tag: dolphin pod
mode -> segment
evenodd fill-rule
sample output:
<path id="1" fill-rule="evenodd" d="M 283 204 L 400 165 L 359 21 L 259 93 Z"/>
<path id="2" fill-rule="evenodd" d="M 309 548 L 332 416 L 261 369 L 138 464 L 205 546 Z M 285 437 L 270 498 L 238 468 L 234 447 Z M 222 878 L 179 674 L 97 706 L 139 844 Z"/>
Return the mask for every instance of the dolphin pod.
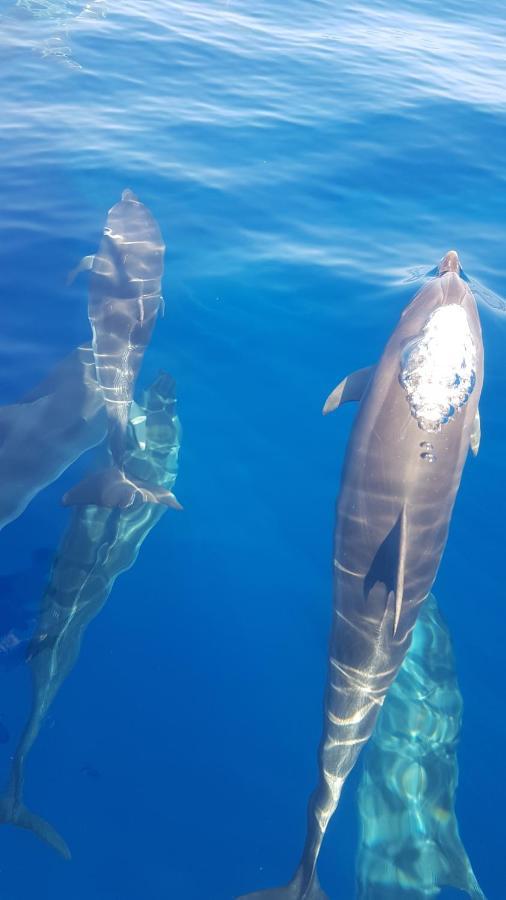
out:
<path id="1" fill-rule="evenodd" d="M 420 612 L 409 651 L 390 690 L 365 754 L 363 771 L 358 791 L 358 804 L 360 816 L 360 837 L 356 869 L 359 900 L 434 900 L 445 885 L 466 892 L 472 900 L 485 900 L 460 837 L 455 808 L 455 795 L 458 777 L 456 749 L 461 727 L 463 703 L 457 680 L 450 636 L 433 595 L 429 595 Z"/>
<path id="2" fill-rule="evenodd" d="M 95 506 L 77 507 L 54 560 L 48 586 L 43 599 L 39 618 L 27 655 L 32 678 L 32 704 L 31 711 L 13 758 L 7 791 L 0 800 L 0 822 L 13 824 L 31 830 L 68 859 L 70 852 L 65 841 L 48 822 L 31 812 L 23 803 L 24 774 L 26 759 L 52 702 L 78 658 L 82 637 L 88 625 L 103 607 L 119 574 L 129 569 L 135 563 L 141 544 L 166 510 L 165 505 L 136 503 L 127 509 L 109 509 Z M 141 408 L 136 407 L 134 423 L 129 425 L 124 456 L 125 469 L 129 476 L 147 478 L 168 491 L 176 480 L 180 437 L 173 380 L 162 372 L 145 394 Z"/>
<path id="3" fill-rule="evenodd" d="M 128 419 L 136 380 L 159 313 L 163 308 L 161 284 L 165 248 L 158 224 L 149 211 L 130 190 L 124 190 L 120 201 L 109 210 L 98 253 L 83 259 L 76 271 L 87 269 L 91 272 L 88 310 L 93 336 L 93 349 L 97 381 L 101 391 L 107 417 L 112 466 L 89 477 L 64 495 L 64 505 L 92 505 L 126 508 L 138 500 L 181 508 L 172 492 L 138 478 L 127 477 L 124 469 Z"/>
<path id="4" fill-rule="evenodd" d="M 343 784 L 371 735 L 386 696 L 408 650 L 419 611 L 432 586 L 447 539 L 451 516 L 468 450 L 477 451 L 479 440 L 478 404 L 483 381 L 483 344 L 475 298 L 463 278 L 457 253 L 451 250 L 441 261 L 436 276 L 423 286 L 403 313 L 377 365 L 345 378 L 330 395 L 323 409 L 326 413 L 352 400 L 360 403 L 348 444 L 337 503 L 334 549 L 334 606 L 322 737 L 319 750 L 319 782 L 309 802 L 306 839 L 300 863 L 288 885 L 241 896 L 243 900 L 326 900 L 317 877 L 317 860 L 327 826 L 338 804 Z"/>

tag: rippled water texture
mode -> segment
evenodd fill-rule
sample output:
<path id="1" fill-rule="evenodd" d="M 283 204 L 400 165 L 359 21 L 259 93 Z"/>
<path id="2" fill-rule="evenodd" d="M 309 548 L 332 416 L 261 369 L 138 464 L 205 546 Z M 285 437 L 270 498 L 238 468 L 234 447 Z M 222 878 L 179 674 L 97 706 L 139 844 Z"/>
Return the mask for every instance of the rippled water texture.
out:
<path id="1" fill-rule="evenodd" d="M 353 409 L 322 420 L 320 409 L 331 388 L 348 372 L 374 363 L 417 284 L 407 282 L 413 270 L 430 270 L 451 247 L 457 248 L 468 276 L 505 297 L 506 20 L 502 3 L 471 0 L 342 4 L 324 0 L 179 2 L 168 0 L 5 0 L 0 9 L 0 252 L 3 313 L 0 334 L 0 405 L 15 404 L 79 344 L 90 339 L 86 276 L 67 286 L 67 276 L 82 256 L 96 249 L 107 211 L 130 186 L 157 218 L 167 247 L 163 288 L 166 310 L 144 359 L 139 388 L 151 386 L 162 368 L 175 378 L 182 435 L 177 490 L 184 512 L 168 511 L 141 548 L 136 565 L 116 579 L 109 602 L 84 636 L 79 661 L 48 713 L 26 768 L 26 801 L 55 825 L 73 850 L 67 863 L 26 831 L 0 829 L 2 900 L 48 895 L 54 900 L 231 900 L 241 893 L 288 880 L 304 839 L 306 796 L 314 784 L 331 603 L 331 546 L 334 500 Z M 481 406 L 482 442 L 478 459 L 468 461 L 435 591 L 449 626 L 464 705 L 457 811 L 461 836 L 487 900 L 502 900 L 505 791 L 502 765 L 504 676 L 503 545 L 504 473 L 505 317 L 482 304 L 486 373 Z M 28 668 L 22 664 L 55 553 L 69 522 L 59 498 L 88 471 L 87 454 L 1 532 L 0 581 L 4 597 L 0 632 L 1 704 L 0 761 L 5 778 L 30 702 Z M 321 879 L 332 900 L 354 900 L 358 772 L 349 780 L 322 854 Z"/>

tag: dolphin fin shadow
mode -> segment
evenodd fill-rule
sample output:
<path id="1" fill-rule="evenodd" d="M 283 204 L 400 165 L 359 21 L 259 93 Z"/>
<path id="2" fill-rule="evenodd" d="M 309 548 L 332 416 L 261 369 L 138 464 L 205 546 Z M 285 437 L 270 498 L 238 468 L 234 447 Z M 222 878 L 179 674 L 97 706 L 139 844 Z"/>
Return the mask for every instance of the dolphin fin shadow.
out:
<path id="1" fill-rule="evenodd" d="M 16 802 L 13 798 L 8 795 L 4 795 L 0 800 L 0 823 L 5 824 L 11 824 L 31 831 L 62 855 L 67 860 L 71 858 L 71 853 L 68 846 L 65 841 L 53 827 L 52 825 L 28 809 L 24 804 Z"/>

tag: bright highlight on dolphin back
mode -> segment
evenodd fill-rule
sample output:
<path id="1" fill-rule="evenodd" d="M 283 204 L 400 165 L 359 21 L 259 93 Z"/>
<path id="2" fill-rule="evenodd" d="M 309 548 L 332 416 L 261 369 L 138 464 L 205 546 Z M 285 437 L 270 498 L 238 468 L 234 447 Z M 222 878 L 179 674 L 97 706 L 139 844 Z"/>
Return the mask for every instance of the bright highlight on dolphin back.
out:
<path id="1" fill-rule="evenodd" d="M 83 260 L 80 268 L 90 270 L 89 301 L 88 307 L 93 336 L 93 349 L 97 379 L 102 394 L 108 422 L 109 447 L 112 458 L 112 466 L 87 478 L 64 496 L 64 505 L 92 505 L 127 508 L 136 503 L 158 503 L 180 509 L 180 505 L 172 493 L 164 488 L 127 477 L 124 465 L 126 434 L 136 380 L 159 313 L 163 307 L 161 288 L 165 248 L 158 224 L 146 206 L 142 204 L 131 190 L 125 189 L 122 194 L 121 200 L 110 209 L 97 253 Z"/>
<path id="2" fill-rule="evenodd" d="M 436 309 L 428 319 L 420 335 L 406 346 L 402 359 L 400 379 L 410 403 L 410 408 L 420 427 L 427 432 L 438 432 L 445 423 L 458 412 L 468 400 L 474 388 L 476 377 L 476 350 L 466 314 L 459 304 L 450 304 Z"/>
<path id="3" fill-rule="evenodd" d="M 337 505 L 334 544 L 334 602 L 323 730 L 319 753 L 319 782 L 309 801 L 306 841 L 298 868 L 288 886 L 242 896 L 244 900 L 324 900 L 325 894 L 319 886 L 316 865 L 326 828 L 338 804 L 343 785 L 373 731 L 380 710 L 408 650 L 419 612 L 433 584 L 444 549 L 454 504 L 468 450 L 479 451 L 478 403 L 483 381 L 483 349 L 480 323 L 473 294 L 463 278 L 457 253 L 450 250 L 434 274 L 405 309 L 377 364 L 349 375 L 330 393 L 324 407 L 325 414 L 351 401 L 360 403 L 346 453 Z"/>

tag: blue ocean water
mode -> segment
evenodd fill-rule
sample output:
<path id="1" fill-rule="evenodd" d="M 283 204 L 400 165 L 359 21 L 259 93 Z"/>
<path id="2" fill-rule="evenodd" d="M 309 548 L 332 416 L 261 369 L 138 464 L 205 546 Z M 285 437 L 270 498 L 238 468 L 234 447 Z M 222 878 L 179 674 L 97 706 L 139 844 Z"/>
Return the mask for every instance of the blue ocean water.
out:
<path id="1" fill-rule="evenodd" d="M 4 0 L 1 6 L 0 254 L 3 316 L 0 337 L 0 404 L 14 403 L 89 335 L 85 278 L 67 287 L 66 278 L 82 256 L 95 250 L 107 212 L 126 186 L 134 189 L 159 222 L 167 245 L 164 290 L 166 310 L 144 360 L 140 381 L 146 387 L 162 367 L 176 378 L 183 435 L 176 491 L 185 511 L 168 511 L 143 545 L 135 567 L 117 579 L 107 606 L 86 632 L 79 661 L 51 708 L 28 762 L 25 792 L 28 805 L 55 825 L 73 850 L 68 863 L 26 831 L 5 827 L 0 831 L 2 900 L 44 896 L 57 900 L 223 900 L 286 881 L 297 863 L 304 836 L 306 801 L 315 781 L 331 600 L 331 554 L 335 496 L 353 409 L 322 420 L 320 409 L 330 389 L 348 372 L 374 362 L 417 284 L 406 282 L 414 268 L 431 268 L 450 247 L 458 249 L 467 274 L 498 295 L 505 294 L 506 23 L 503 3 L 460 0 L 353 3 L 222 0 L 197 2 L 89 0 Z M 506 319 L 482 303 L 486 364 L 480 456 L 468 460 L 435 590 L 452 635 L 464 705 L 457 812 L 464 842 L 488 900 L 504 898 L 504 682 L 503 537 L 505 424 L 503 414 Z M 34 616 L 68 516 L 59 499 L 88 468 L 87 455 L 41 493 L 1 535 L 0 579 L 7 604 L 5 628 Z M 356 773 L 352 773 L 320 857 L 321 879 L 332 900 L 353 900 L 357 832 Z M 5 776 L 29 707 L 28 667 L 6 662 L 2 669 L 0 761 Z"/>

